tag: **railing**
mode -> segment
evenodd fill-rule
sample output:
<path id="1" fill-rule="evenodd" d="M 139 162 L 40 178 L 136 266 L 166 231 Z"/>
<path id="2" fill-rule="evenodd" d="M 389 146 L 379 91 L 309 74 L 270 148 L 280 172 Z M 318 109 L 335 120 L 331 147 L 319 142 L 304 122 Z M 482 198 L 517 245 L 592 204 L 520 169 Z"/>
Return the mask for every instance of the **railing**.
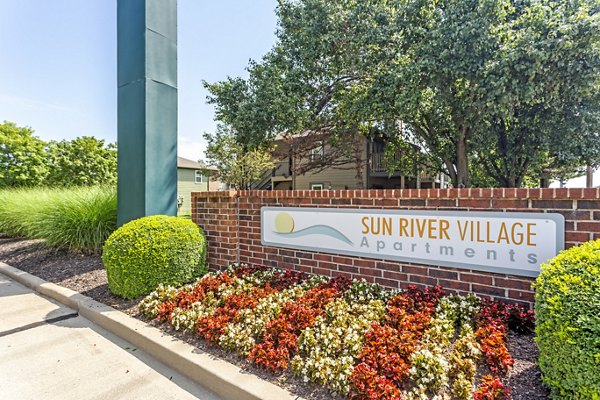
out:
<path id="1" fill-rule="evenodd" d="M 395 154 L 390 158 L 386 158 L 384 152 L 375 152 L 371 154 L 371 174 L 389 174 L 388 166 L 398 165 L 397 164 L 400 159 L 400 154 L 399 152 Z M 437 174 L 427 171 L 419 171 L 419 179 L 426 181 L 439 181 L 439 177 Z M 392 173 L 396 173 L 401 172 L 400 168 L 394 168 Z M 414 176 L 414 173 L 404 173 L 404 175 L 410 176 Z"/>
<path id="2" fill-rule="evenodd" d="M 287 161 L 277 162 L 275 167 L 264 172 L 259 179 L 251 184 L 250 188 L 254 190 L 267 190 L 271 189 L 271 178 L 277 176 L 281 176 L 288 175 L 289 170 L 289 166 Z"/>
<path id="3" fill-rule="evenodd" d="M 388 173 L 388 166 L 395 165 L 399 161 L 400 157 L 400 153 L 394 154 L 392 158 L 386 158 L 384 152 L 375 152 L 371 154 L 371 171 L 375 173 Z M 394 169 L 395 172 L 398 169 Z"/>
<path id="4" fill-rule="evenodd" d="M 271 176 L 289 176 L 289 163 L 286 159 L 286 161 L 281 161 L 276 163 L 276 165 L 271 171 Z"/>

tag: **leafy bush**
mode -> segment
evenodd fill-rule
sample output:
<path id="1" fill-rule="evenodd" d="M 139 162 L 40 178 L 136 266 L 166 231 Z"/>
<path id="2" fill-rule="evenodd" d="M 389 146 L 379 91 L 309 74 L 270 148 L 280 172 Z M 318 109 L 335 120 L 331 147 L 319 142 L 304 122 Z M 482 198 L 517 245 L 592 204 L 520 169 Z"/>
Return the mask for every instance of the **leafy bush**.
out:
<path id="1" fill-rule="evenodd" d="M 542 264 L 542 270 L 535 284 L 536 339 L 540 352 L 539 362 L 544 381 L 551 390 L 552 397 L 566 399 L 600 399 L 600 239 L 563 252 L 546 264 Z"/>
<path id="2" fill-rule="evenodd" d="M 131 299 L 152 292 L 159 284 L 172 285 L 178 285 L 188 282 L 205 273 L 206 240 L 203 233 L 199 227 L 191 221 L 175 217 L 158 215 L 138 219 L 130 222 L 117 229 L 107 240 L 104 246 L 102 258 L 107 272 L 109 288 L 114 293 L 125 298 Z"/>
<path id="3" fill-rule="evenodd" d="M 116 188 L 100 186 L 63 189 L 36 188 L 0 190 L 0 234 L 13 237 L 21 237 L 31 239 L 44 239 L 49 246 L 88 253 L 100 251 L 105 240 L 116 228 L 117 199 Z"/>

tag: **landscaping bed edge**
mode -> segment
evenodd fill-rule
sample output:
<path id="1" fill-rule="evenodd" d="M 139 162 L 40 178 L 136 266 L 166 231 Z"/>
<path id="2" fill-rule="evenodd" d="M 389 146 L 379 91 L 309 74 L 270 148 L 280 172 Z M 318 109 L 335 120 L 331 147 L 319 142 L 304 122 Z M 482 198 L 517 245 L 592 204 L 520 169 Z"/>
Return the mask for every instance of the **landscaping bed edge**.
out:
<path id="1" fill-rule="evenodd" d="M 245 373 L 238 367 L 226 361 L 218 359 L 206 353 L 199 353 L 195 347 L 176 338 L 165 334 L 160 330 L 73 290 L 54 284 L 4 263 L 0 261 L 0 273 L 79 312 L 79 314 L 151 355 L 156 359 L 225 399 L 254 400 L 279 400 L 292 399 L 301 400 L 301 398 L 252 374 Z"/>

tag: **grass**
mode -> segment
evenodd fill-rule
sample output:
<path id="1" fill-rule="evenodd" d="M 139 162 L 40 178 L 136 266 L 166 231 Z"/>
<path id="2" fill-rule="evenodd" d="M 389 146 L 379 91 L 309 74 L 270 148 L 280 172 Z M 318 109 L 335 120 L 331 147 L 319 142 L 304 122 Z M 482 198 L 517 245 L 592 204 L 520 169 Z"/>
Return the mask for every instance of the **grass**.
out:
<path id="1" fill-rule="evenodd" d="M 99 252 L 105 240 L 116 228 L 117 204 L 117 196 L 115 187 L 98 186 L 60 189 L 42 188 L 14 189 L 0 190 L 0 233 L 6 236 L 45 240 L 48 246 L 86 253 Z"/>

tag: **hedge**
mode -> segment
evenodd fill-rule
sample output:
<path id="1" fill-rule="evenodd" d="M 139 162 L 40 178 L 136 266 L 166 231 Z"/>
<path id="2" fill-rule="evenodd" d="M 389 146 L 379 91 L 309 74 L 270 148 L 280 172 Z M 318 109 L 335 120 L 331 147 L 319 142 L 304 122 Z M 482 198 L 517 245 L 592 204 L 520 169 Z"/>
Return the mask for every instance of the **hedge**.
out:
<path id="1" fill-rule="evenodd" d="M 556 399 L 600 399 L 600 239 L 565 251 L 541 267 L 541 272 L 535 284 L 536 339 L 540 352 L 539 363 L 543 380 L 550 389 L 552 397 Z"/>

